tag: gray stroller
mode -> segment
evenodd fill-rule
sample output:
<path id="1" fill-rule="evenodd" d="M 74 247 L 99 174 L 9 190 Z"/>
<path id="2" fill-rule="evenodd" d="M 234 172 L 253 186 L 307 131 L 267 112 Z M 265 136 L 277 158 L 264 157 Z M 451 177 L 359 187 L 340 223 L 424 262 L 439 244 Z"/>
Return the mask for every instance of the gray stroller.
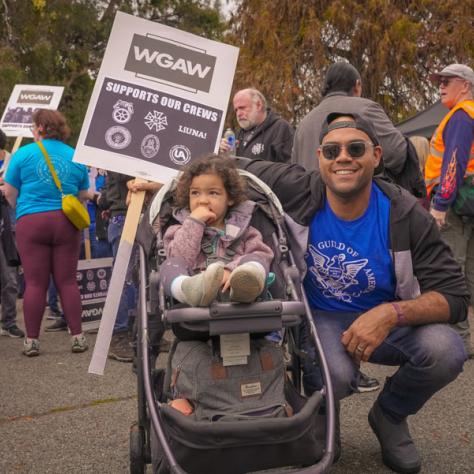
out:
<path id="1" fill-rule="evenodd" d="M 273 248 L 275 256 L 271 270 L 275 276 L 275 281 L 269 288 L 267 298 L 250 304 L 237 304 L 225 301 L 214 302 L 209 308 L 193 308 L 176 303 L 164 294 L 159 275 L 160 267 L 165 258 L 163 235 L 167 227 L 173 223 L 171 195 L 176 185 L 175 179 L 162 188 L 155 196 L 143 217 L 137 235 L 140 253 L 136 357 L 138 396 L 138 421 L 132 426 L 130 434 L 130 473 L 144 473 L 147 464 L 152 464 L 152 473 L 232 474 L 271 472 L 323 473 L 328 471 L 333 462 L 336 415 L 331 383 L 326 362 L 290 246 L 284 213 L 278 200 L 266 185 L 250 173 L 239 171 L 247 180 L 249 198 L 257 203 L 251 224 L 261 232 L 265 242 Z M 215 339 L 223 335 L 243 333 L 250 333 L 252 340 L 259 341 L 269 333 L 277 331 L 285 336 L 279 350 L 285 353 L 285 366 L 280 376 L 285 398 L 292 411 L 286 416 L 251 416 L 238 418 L 206 420 L 186 416 L 169 405 L 172 363 L 179 341 L 173 342 L 165 369 L 155 367 L 160 351 L 160 340 L 164 330 L 173 327 L 175 334 L 181 329 L 198 335 L 198 340 Z M 314 364 L 320 366 L 324 387 L 307 398 L 302 392 L 302 363 L 309 355 L 300 348 L 300 329 L 303 324 L 317 355 Z M 154 233 L 150 225 L 159 218 L 160 232 Z"/>

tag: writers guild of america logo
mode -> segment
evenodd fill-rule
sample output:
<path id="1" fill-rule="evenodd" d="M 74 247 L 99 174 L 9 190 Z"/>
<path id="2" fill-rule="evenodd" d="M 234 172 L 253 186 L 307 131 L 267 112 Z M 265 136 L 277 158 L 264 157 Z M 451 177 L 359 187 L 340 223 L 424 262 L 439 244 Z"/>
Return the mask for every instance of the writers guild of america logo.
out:
<path id="1" fill-rule="evenodd" d="M 152 134 L 149 134 L 144 137 L 141 143 L 141 152 L 144 157 L 150 159 L 157 155 L 160 147 L 160 142 L 158 137 Z"/>
<path id="2" fill-rule="evenodd" d="M 374 290 L 376 282 L 374 274 L 372 270 L 367 268 L 368 260 L 363 258 L 354 259 L 358 254 L 355 252 L 347 254 L 343 253 L 345 249 L 341 248 L 342 252 L 329 256 L 322 253 L 310 244 L 308 251 L 313 263 L 309 265 L 308 271 L 316 285 L 320 290 L 325 298 L 332 298 L 347 303 L 351 303 L 354 297 L 359 297 L 363 294 L 369 293 Z M 348 261 L 348 255 L 353 258 Z"/>
<path id="3" fill-rule="evenodd" d="M 252 154 L 257 155 L 263 153 L 264 149 L 264 144 L 262 143 L 257 143 L 253 145 L 251 150 Z"/>
<path id="4" fill-rule="evenodd" d="M 35 90 L 37 91 L 31 90 L 24 90 L 20 92 L 17 102 L 19 103 L 30 103 L 48 105 L 50 104 L 53 97 L 53 92 L 47 91 Z"/>
<path id="5" fill-rule="evenodd" d="M 106 132 L 105 136 L 105 140 L 109 147 L 116 149 L 124 149 L 130 144 L 131 140 L 131 134 L 128 129 L 122 126 L 114 126 L 109 128 Z"/>
<path id="6" fill-rule="evenodd" d="M 126 61 L 125 70 L 135 73 L 139 77 L 156 82 L 163 82 L 176 87 L 184 86 L 185 88 L 197 91 L 209 92 L 216 62 L 216 57 L 208 54 L 204 51 L 197 51 L 194 47 L 179 43 L 175 43 L 162 37 L 157 38 L 147 35 L 134 34 Z"/>
<path id="7" fill-rule="evenodd" d="M 190 149 L 183 145 L 174 145 L 170 150 L 169 154 L 171 161 L 177 165 L 181 166 L 187 164 L 191 158 L 191 154 Z"/>

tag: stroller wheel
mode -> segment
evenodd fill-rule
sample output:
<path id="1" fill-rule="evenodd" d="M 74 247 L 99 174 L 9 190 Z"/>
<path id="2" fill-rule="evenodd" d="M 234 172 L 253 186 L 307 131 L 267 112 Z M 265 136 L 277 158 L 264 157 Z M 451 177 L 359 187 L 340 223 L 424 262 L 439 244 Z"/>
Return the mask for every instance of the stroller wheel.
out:
<path id="1" fill-rule="evenodd" d="M 135 423 L 131 426 L 130 433 L 130 474 L 145 474 L 144 444 L 144 434 L 143 429 Z"/>

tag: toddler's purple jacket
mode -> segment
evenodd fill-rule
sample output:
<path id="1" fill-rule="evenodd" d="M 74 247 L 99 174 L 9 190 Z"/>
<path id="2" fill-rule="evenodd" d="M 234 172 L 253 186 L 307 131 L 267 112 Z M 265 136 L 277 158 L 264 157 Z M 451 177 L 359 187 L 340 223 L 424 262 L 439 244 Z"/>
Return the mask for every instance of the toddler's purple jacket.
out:
<path id="1" fill-rule="evenodd" d="M 255 205 L 254 201 L 246 201 L 229 209 L 225 221 L 225 235 L 222 235 L 218 229 L 208 227 L 202 222 L 191 217 L 189 209 L 180 209 L 174 212 L 174 216 L 180 224 L 169 227 L 164 236 L 164 245 L 167 257 L 181 257 L 185 259 L 189 268 L 195 272 L 204 270 L 206 266 L 206 256 L 201 248 L 202 239 L 205 235 L 215 246 L 217 257 L 225 257 L 225 250 L 235 239 L 241 236 L 240 242 L 235 249 L 235 255 L 232 261 L 224 266 L 231 271 L 238 266 L 242 258 L 246 256 L 245 261 L 255 260 L 261 263 L 268 271 L 274 255 L 272 249 L 263 243 L 262 235 L 258 230 L 249 225 Z"/>

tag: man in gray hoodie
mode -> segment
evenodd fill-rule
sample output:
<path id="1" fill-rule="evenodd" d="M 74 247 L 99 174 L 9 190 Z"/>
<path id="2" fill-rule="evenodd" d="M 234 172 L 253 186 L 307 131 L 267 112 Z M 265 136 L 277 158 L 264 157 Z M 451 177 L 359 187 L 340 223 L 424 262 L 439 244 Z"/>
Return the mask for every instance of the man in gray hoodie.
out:
<path id="1" fill-rule="evenodd" d="M 361 97 L 362 91 L 362 85 L 360 75 L 356 68 L 347 62 L 338 62 L 331 65 L 327 70 L 322 91 L 323 98 L 319 105 L 304 117 L 297 128 L 294 139 L 291 162 L 301 164 L 308 172 L 319 165 L 315 155 L 319 146 L 319 137 L 322 124 L 329 113 L 342 111 L 356 113 L 373 124 L 383 149 L 383 165 L 396 176 L 402 171 L 407 153 L 407 146 L 404 136 L 395 127 L 379 104 L 369 99 Z"/>

